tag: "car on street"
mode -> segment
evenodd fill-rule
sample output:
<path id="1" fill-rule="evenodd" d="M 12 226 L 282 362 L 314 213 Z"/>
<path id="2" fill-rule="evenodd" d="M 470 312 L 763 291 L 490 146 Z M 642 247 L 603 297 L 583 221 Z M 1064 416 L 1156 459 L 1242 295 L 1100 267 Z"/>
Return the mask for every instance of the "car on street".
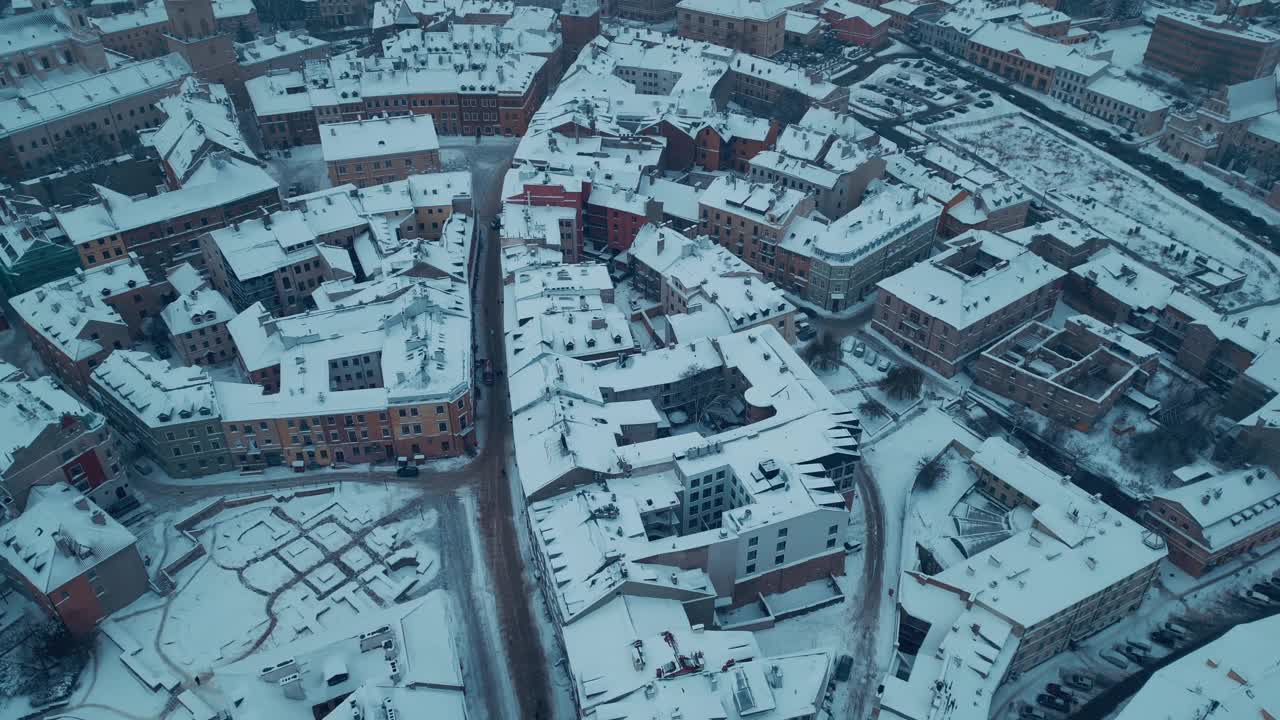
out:
<path id="1" fill-rule="evenodd" d="M 1198 194 L 1194 193 L 1187 193 L 1185 197 L 1188 200 L 1192 202 L 1199 202 L 1201 198 Z"/>
<path id="2" fill-rule="evenodd" d="M 795 324 L 797 338 L 801 340 L 807 340 L 812 338 L 816 335 L 816 331 L 807 321 L 800 321 Z"/>
<path id="3" fill-rule="evenodd" d="M 496 230 L 494 231 L 501 229 L 502 225 L 502 221 L 501 216 L 494 216 L 490 224 L 491 229 Z"/>
<path id="4" fill-rule="evenodd" d="M 1091 143 L 1101 149 L 1106 150 L 1108 147 L 1105 141 L 1101 140 L 1095 140 Z"/>
<path id="5" fill-rule="evenodd" d="M 863 548 L 863 542 L 845 541 L 843 545 L 846 552 L 852 554 L 861 551 Z"/>
<path id="6" fill-rule="evenodd" d="M 843 682 L 847 681 L 850 675 L 853 663 L 853 659 L 849 654 L 844 654 L 839 657 L 833 674 L 836 681 Z"/>
<path id="7" fill-rule="evenodd" d="M 991 97 L 991 93 L 988 91 L 981 91 L 976 95 L 981 99 L 987 99 Z"/>
<path id="8" fill-rule="evenodd" d="M 1272 601 L 1280 601 L 1280 589 L 1269 583 L 1258 583 L 1253 586 L 1253 590 L 1268 597 Z"/>
<path id="9" fill-rule="evenodd" d="M 404 465 L 396 469 L 396 475 L 399 477 L 417 477 L 419 474 L 419 467 L 415 465 Z"/>

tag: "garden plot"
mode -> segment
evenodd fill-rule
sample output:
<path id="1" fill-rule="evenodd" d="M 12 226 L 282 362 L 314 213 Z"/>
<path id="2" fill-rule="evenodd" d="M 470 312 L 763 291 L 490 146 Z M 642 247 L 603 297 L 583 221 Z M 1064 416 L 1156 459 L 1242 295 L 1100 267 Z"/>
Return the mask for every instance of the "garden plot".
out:
<path id="1" fill-rule="evenodd" d="M 1172 276 L 1181 276 L 1195 264 L 1197 255 L 1226 264 L 1247 274 L 1243 288 L 1221 299 L 1225 308 L 1275 297 L 1277 262 L 1273 254 L 1244 239 L 1238 233 L 1126 165 L 1087 144 L 1045 126 L 1019 112 L 1006 115 L 936 127 L 931 131 L 956 149 L 1021 181 L 1026 187 Z"/>

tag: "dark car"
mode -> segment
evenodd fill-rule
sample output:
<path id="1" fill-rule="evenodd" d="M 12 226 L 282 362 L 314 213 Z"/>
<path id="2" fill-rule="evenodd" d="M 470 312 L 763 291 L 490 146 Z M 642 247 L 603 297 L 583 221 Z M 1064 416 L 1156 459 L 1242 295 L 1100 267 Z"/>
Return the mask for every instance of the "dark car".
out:
<path id="1" fill-rule="evenodd" d="M 1171 648 L 1176 645 L 1178 638 L 1173 634 L 1165 630 L 1154 630 L 1149 635 L 1150 639 L 1155 643 L 1166 648 Z"/>
<path id="2" fill-rule="evenodd" d="M 1048 694 L 1039 694 L 1036 699 L 1036 703 L 1043 707 L 1060 712 L 1066 713 L 1070 711 L 1070 703 L 1058 697 Z"/>
<path id="3" fill-rule="evenodd" d="M 847 681 L 850 675 L 853 662 L 853 658 L 849 655 L 845 654 L 840 656 L 834 671 L 834 678 L 838 681 L 842 682 Z"/>
<path id="4" fill-rule="evenodd" d="M 396 471 L 397 476 L 402 477 L 417 477 L 419 474 L 419 468 L 415 465 L 406 465 L 398 468 Z"/>
<path id="5" fill-rule="evenodd" d="M 1082 672 L 1073 672 L 1067 674 L 1064 678 L 1065 684 L 1086 692 L 1090 691 L 1094 686 L 1094 680 L 1093 676 Z"/>
<path id="6" fill-rule="evenodd" d="M 1048 683 L 1046 686 L 1046 691 L 1050 694 L 1069 702 L 1074 700 L 1074 694 L 1062 686 L 1056 683 Z"/>
<path id="7" fill-rule="evenodd" d="M 1273 600 L 1280 600 L 1280 589 L 1269 583 L 1258 583 L 1253 586 L 1254 590 L 1268 597 Z"/>

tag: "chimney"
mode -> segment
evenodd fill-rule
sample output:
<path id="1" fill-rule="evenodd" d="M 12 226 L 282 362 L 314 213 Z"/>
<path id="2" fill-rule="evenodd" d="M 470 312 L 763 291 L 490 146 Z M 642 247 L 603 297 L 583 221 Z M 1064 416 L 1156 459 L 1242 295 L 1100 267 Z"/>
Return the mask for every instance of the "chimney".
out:
<path id="1" fill-rule="evenodd" d="M 278 684 L 281 688 L 286 698 L 294 700 L 304 700 L 305 694 L 302 687 L 300 674 L 295 672 L 279 679 Z"/>
<path id="2" fill-rule="evenodd" d="M 105 525 L 106 521 L 105 518 L 105 514 L 100 510 L 98 510 L 93 513 L 91 517 L 92 521 L 95 525 Z"/>

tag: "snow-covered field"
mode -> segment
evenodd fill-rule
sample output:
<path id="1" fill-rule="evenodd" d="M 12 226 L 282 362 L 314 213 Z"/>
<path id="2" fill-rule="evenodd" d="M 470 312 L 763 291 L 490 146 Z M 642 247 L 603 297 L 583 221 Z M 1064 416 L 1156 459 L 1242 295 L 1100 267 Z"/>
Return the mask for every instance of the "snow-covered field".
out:
<path id="1" fill-rule="evenodd" d="M 1276 295 L 1277 261 L 1274 255 L 1243 238 L 1240 234 L 1118 160 L 1066 134 L 1019 113 L 969 122 L 957 122 L 935 128 L 935 133 L 961 151 L 1018 179 L 1029 189 L 1173 276 L 1192 270 L 1197 252 L 1249 273 L 1242 290 L 1223 300 L 1227 306 L 1269 299 Z M 1195 251 L 1180 259 L 1165 249 L 1177 242 Z M 1144 228 L 1136 234 L 1131 231 L 1136 227 Z"/>
<path id="2" fill-rule="evenodd" d="M 343 483 L 329 486 L 332 492 L 280 493 L 237 507 L 226 507 L 192 525 L 186 534 L 174 526 L 215 501 L 207 500 L 156 516 L 149 525 L 136 528 L 141 552 L 153 579 L 198 542 L 205 554 L 172 574 L 176 588 L 165 596 L 150 592 L 103 623 L 88 666 L 66 709 L 74 717 L 76 706 L 99 706 L 121 717 L 157 717 L 170 696 L 166 691 L 153 692 L 125 667 L 125 658 L 141 676 L 159 678 L 165 686 L 207 677 L 210 671 L 252 653 L 348 624 L 361 614 L 417 597 L 441 585 L 442 549 L 437 531 L 438 513 L 418 490 L 395 484 Z M 29 709 L 21 697 L 0 707 L 0 718 L 20 717 Z"/>

